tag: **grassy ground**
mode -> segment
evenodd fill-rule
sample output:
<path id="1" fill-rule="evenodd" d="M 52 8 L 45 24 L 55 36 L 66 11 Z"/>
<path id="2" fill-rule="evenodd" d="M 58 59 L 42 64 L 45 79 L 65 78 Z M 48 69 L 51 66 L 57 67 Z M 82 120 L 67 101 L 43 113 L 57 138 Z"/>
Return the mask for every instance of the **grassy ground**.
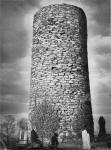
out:
<path id="1" fill-rule="evenodd" d="M 14 150 L 83 150 L 82 145 L 68 144 L 62 144 L 57 147 L 59 148 L 51 148 L 45 147 L 47 148 L 34 148 L 28 147 L 30 148 L 25 148 L 21 147 L 13 149 Z M 95 143 L 95 144 L 91 150 L 111 150 L 111 148 L 108 148 L 108 145 L 105 143 Z"/>
<path id="2" fill-rule="evenodd" d="M 54 149 L 48 148 L 27 148 L 23 149 L 22 150 L 84 150 L 82 148 L 78 147 L 65 147 L 61 148 L 52 148 Z M 104 147 L 99 146 L 91 149 L 92 150 L 111 150 L 111 148 L 108 148 L 104 146 Z M 17 150 L 21 150 L 21 147 L 20 149 L 19 147 L 19 149 L 15 149 Z"/>
<path id="3" fill-rule="evenodd" d="M 84 150 L 81 148 L 65 148 L 59 149 L 61 148 L 55 149 L 45 149 L 35 148 L 31 148 L 29 149 L 21 149 L 22 150 Z M 110 149 L 108 148 L 103 147 L 105 148 L 103 148 L 99 147 L 91 150 L 111 150 L 111 147 Z M 16 149 L 16 150 L 20 150 L 20 149 Z"/>

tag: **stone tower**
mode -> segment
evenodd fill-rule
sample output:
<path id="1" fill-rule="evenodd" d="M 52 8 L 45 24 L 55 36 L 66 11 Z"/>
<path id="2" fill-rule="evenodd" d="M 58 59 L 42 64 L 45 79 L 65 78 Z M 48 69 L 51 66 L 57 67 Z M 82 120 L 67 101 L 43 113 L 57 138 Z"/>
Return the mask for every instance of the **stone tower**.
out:
<path id="1" fill-rule="evenodd" d="M 56 5 L 51 5 L 41 8 L 39 12 L 34 15 L 33 26 L 33 42 L 32 55 L 31 78 L 31 86 L 30 105 L 30 109 L 32 113 L 37 103 L 45 99 L 50 101 L 55 107 L 58 111 L 60 118 L 60 130 L 64 132 L 69 131 L 79 134 L 83 129 L 87 129 L 91 136 L 93 136 L 93 121 L 91 103 L 90 95 L 89 78 L 88 68 L 87 49 L 87 26 L 86 17 L 82 9 L 79 8 L 72 5 L 64 4 L 54 4 Z"/>

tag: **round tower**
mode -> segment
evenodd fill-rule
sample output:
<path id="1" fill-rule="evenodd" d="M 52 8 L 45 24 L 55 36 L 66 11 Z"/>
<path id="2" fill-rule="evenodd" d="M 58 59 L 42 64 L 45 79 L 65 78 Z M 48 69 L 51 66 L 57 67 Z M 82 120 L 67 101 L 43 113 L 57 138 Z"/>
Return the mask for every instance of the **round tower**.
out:
<path id="1" fill-rule="evenodd" d="M 89 79 L 87 51 L 87 22 L 85 14 L 82 9 L 72 5 L 64 4 L 57 4 L 51 5 L 41 8 L 34 16 L 33 25 L 33 42 L 32 55 L 31 78 L 31 84 L 30 105 L 30 109 L 32 113 L 38 102 L 45 100 L 49 100 L 55 107 L 58 111 L 60 119 L 60 130 L 64 132 L 69 131 L 79 134 L 82 130 L 87 129 L 91 136 L 93 136 L 93 121 L 91 103 L 90 92 Z"/>

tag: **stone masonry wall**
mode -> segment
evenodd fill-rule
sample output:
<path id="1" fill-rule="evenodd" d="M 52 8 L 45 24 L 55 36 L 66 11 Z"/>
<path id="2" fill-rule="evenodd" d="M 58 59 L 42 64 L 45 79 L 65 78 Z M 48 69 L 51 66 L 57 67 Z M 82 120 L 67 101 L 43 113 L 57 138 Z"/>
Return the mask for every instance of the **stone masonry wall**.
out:
<path id="1" fill-rule="evenodd" d="M 90 96 L 89 79 L 88 67 L 87 52 L 87 30 L 86 17 L 83 11 L 79 8 L 71 5 L 63 4 L 55 4 L 57 5 L 52 5 L 41 8 L 41 10 L 35 14 L 33 24 L 33 40 L 32 57 L 31 80 L 30 108 L 32 112 L 34 107 L 39 101 L 46 99 L 51 101 L 58 110 L 59 115 L 61 119 L 60 122 L 60 130 L 71 130 L 73 125 L 73 131 L 77 133 L 86 128 L 91 135 L 93 135 L 93 122 L 91 104 Z"/>

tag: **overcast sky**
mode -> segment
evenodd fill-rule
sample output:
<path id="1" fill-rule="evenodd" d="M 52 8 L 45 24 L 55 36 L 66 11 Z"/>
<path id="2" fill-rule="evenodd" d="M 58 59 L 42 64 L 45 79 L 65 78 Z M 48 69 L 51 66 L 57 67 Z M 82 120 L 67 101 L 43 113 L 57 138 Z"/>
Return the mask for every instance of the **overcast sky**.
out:
<path id="1" fill-rule="evenodd" d="M 2 25 L 0 29 L 2 34 L 1 41 L 1 59 L 2 61 L 0 71 L 2 73 L 0 76 L 1 89 L 0 102 L 0 113 L 5 114 L 9 113 L 16 114 L 23 116 L 27 115 L 28 109 L 27 105 L 29 100 L 30 82 L 31 57 L 32 37 L 32 33 L 33 27 L 32 29 L 33 17 L 34 13 L 37 12 L 40 7 L 54 3 L 66 3 L 81 7 L 85 12 L 87 17 L 88 29 L 88 54 L 90 83 L 92 103 L 92 106 L 94 118 L 101 115 L 105 116 L 107 123 L 107 130 L 111 130 L 111 97 L 111 49 L 110 26 L 110 0 L 1 0 L 1 13 Z"/>

